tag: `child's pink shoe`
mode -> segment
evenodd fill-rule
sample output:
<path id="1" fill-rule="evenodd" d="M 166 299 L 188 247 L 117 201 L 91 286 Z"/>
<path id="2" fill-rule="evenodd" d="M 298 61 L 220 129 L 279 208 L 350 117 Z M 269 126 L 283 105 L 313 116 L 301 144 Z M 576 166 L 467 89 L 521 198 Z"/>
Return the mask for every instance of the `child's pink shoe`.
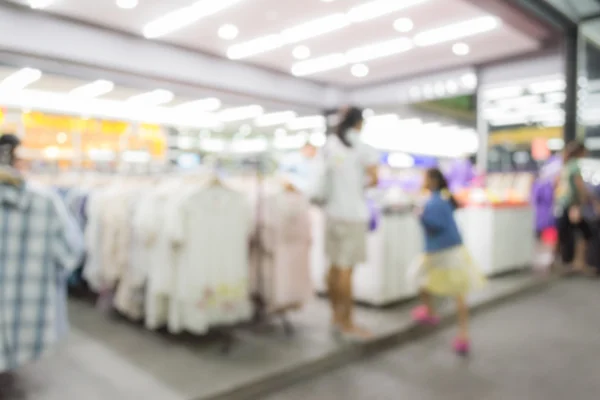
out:
<path id="1" fill-rule="evenodd" d="M 411 314 L 413 321 L 423 325 L 436 326 L 439 322 L 439 318 L 432 315 L 426 305 L 422 305 L 417 307 L 412 310 Z"/>
<path id="2" fill-rule="evenodd" d="M 470 350 L 470 345 L 469 340 L 466 339 L 456 338 L 453 344 L 453 348 L 457 355 L 462 356 L 466 356 L 469 354 Z"/>

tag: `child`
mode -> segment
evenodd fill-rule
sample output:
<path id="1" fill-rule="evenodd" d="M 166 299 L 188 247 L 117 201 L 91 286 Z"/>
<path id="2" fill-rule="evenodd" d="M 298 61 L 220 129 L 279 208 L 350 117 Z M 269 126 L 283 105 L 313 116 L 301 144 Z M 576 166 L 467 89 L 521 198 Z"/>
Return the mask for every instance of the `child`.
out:
<path id="1" fill-rule="evenodd" d="M 435 325 L 440 321 L 433 306 L 432 295 L 445 296 L 450 296 L 456 299 L 458 313 L 459 333 L 453 345 L 455 352 L 460 355 L 468 355 L 470 348 L 468 325 L 469 313 L 466 298 L 467 293 L 476 286 L 481 284 L 486 280 L 483 276 L 474 266 L 464 246 L 453 214 L 458 205 L 456 201 L 449 192 L 447 182 L 440 169 L 434 168 L 426 171 L 425 182 L 425 188 L 431 194 L 419 214 L 425 235 L 425 252 L 420 270 L 422 278 L 420 296 L 423 304 L 412 311 L 413 319 L 422 324 Z"/>

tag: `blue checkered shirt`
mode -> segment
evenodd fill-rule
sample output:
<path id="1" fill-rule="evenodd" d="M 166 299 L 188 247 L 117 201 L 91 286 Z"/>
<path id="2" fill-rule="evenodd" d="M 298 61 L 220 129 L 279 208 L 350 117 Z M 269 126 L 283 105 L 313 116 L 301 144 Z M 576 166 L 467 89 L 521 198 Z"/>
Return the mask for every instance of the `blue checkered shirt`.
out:
<path id="1" fill-rule="evenodd" d="M 57 195 L 51 191 L 26 184 L 19 186 L 0 184 L 0 372 L 13 369 L 31 361 L 39 359 L 47 351 L 53 348 L 58 340 L 58 315 L 59 299 L 57 285 L 65 270 L 73 270 L 79 262 L 83 252 L 82 235 L 78 228 Z"/>

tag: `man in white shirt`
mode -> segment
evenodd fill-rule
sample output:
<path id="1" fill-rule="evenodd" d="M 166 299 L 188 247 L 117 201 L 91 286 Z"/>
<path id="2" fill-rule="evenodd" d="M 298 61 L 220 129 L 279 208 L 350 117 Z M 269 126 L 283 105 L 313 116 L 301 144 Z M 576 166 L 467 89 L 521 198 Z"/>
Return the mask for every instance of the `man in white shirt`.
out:
<path id="1" fill-rule="evenodd" d="M 360 134 L 363 124 L 362 109 L 350 108 L 346 112 L 335 134 L 329 137 L 324 149 L 328 178 L 328 190 L 325 208 L 326 220 L 326 252 L 331 265 L 328 277 L 328 290 L 333 313 L 333 323 L 335 328 L 345 334 L 362 338 L 370 336 L 369 332 L 356 326 L 352 317 L 353 302 L 352 285 L 353 267 L 366 261 L 366 237 L 368 229 L 369 213 L 366 195 L 366 188 L 377 184 L 378 180 L 377 166 L 380 154 L 361 140 Z"/>

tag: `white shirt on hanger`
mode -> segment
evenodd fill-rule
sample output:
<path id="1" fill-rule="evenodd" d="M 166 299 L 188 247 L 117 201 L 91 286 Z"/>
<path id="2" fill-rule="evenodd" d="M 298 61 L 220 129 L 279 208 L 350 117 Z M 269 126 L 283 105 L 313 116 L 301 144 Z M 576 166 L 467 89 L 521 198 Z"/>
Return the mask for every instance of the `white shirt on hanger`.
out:
<path id="1" fill-rule="evenodd" d="M 252 229 L 251 214 L 245 195 L 221 185 L 213 185 L 193 191 L 172 210 L 176 213 L 168 219 L 166 228 L 173 243 L 177 248 L 175 287 L 174 297 L 171 301 L 169 315 L 169 331 L 175 334 L 184 330 L 198 334 L 204 334 L 211 326 L 235 323 L 250 318 L 251 310 L 248 282 L 249 265 L 248 260 L 249 237 Z"/>

